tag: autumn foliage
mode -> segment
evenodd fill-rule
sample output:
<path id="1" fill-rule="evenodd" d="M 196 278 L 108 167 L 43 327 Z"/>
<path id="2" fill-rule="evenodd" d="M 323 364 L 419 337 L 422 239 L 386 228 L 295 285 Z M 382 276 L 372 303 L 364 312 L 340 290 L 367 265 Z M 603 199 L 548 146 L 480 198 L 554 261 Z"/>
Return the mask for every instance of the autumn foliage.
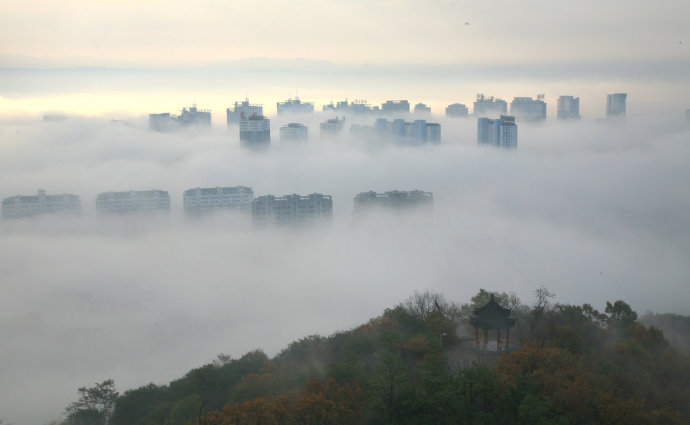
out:
<path id="1" fill-rule="evenodd" d="M 193 370 L 168 385 L 149 385 L 118 395 L 109 425 L 482 425 L 603 425 L 626 424 L 677 425 L 690 423 L 690 356 L 671 345 L 661 330 L 641 323 L 632 309 L 622 301 L 607 303 L 603 313 L 586 304 L 580 306 L 551 304 L 552 293 L 541 287 L 537 305 L 530 307 L 522 305 L 514 294 L 495 294 L 498 300 L 511 308 L 518 323 L 511 332 L 511 349 L 500 354 L 483 352 L 474 348 L 474 335 L 465 339 L 456 332 L 458 320 L 492 295 L 482 289 L 469 305 L 457 306 L 430 292 L 420 294 L 356 328 L 324 337 L 316 335 L 298 339 L 272 358 L 257 350 L 237 359 L 220 355 L 217 361 Z M 75 411 L 70 425 L 89 425 L 90 411 Z"/>
<path id="2" fill-rule="evenodd" d="M 294 394 L 262 397 L 237 403 L 228 404 L 219 411 L 213 412 L 198 420 L 198 425 L 289 425 L 293 424 L 308 425 L 350 425 L 360 423 L 363 414 L 365 403 L 364 393 L 357 383 L 352 383 L 340 385 L 333 379 L 329 379 L 325 383 L 318 379 L 313 379 L 308 382 L 301 392 Z"/>

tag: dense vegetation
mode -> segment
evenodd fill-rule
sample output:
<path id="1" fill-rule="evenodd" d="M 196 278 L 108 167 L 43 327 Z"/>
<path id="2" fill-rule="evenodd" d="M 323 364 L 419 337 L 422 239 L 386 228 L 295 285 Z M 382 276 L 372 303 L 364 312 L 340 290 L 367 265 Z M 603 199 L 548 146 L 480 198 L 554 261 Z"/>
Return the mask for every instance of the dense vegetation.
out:
<path id="1" fill-rule="evenodd" d="M 149 385 L 118 394 L 111 379 L 91 388 L 79 388 L 80 400 L 67 407 L 65 425 L 245 425 L 302 424 L 306 425 L 395 424 L 681 424 L 690 423 L 690 357 L 686 351 L 672 347 L 658 328 L 644 325 L 625 302 L 608 303 L 603 313 L 586 304 L 581 306 L 551 304 L 552 294 L 540 287 L 535 306 L 523 306 L 514 294 L 495 294 L 501 304 L 512 309 L 516 319 L 511 350 L 499 356 L 476 353 L 473 342 L 457 336 L 458 320 L 489 299 L 489 292 L 482 290 L 466 306 L 449 303 L 441 295 L 428 292 L 416 295 L 359 328 L 325 337 L 311 336 L 294 342 L 270 360 L 262 351 L 251 352 L 236 360 L 221 354 L 216 361 L 193 370 L 168 385 Z M 661 316 L 657 319 L 687 325 L 687 318 Z"/>

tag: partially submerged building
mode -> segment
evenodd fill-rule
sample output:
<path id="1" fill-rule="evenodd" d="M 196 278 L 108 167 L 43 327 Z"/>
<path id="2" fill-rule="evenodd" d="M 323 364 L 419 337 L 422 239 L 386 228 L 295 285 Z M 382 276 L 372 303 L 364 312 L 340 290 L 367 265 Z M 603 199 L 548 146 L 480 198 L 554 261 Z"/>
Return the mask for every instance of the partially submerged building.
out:
<path id="1" fill-rule="evenodd" d="M 240 142 L 247 145 L 268 145 L 270 142 L 270 120 L 262 115 L 253 114 L 250 116 L 245 116 L 242 114 L 240 122 Z"/>
<path id="2" fill-rule="evenodd" d="M 209 110 L 198 109 L 196 105 L 190 107 L 186 107 L 181 110 L 180 115 L 175 116 L 169 113 L 149 114 L 149 128 L 154 131 L 160 131 L 162 132 L 174 130 L 183 127 L 194 126 L 211 127 L 211 111 Z"/>
<path id="3" fill-rule="evenodd" d="M 507 102 L 501 99 L 495 98 L 493 96 L 487 97 L 482 94 L 477 94 L 476 100 L 473 104 L 473 114 L 476 116 L 496 117 L 507 114 Z"/>
<path id="4" fill-rule="evenodd" d="M 314 104 L 311 102 L 302 102 L 298 97 L 294 99 L 289 99 L 283 102 L 277 102 L 277 114 L 292 113 L 296 114 L 313 113 L 314 111 Z"/>
<path id="5" fill-rule="evenodd" d="M 96 200 L 96 207 L 99 214 L 126 214 L 146 212 L 168 212 L 170 209 L 170 198 L 167 191 L 159 190 L 136 191 L 112 192 L 106 192 L 98 194 Z"/>
<path id="6" fill-rule="evenodd" d="M 508 149 L 516 149 L 518 145 L 517 128 L 514 117 L 502 115 L 499 119 L 492 119 L 483 117 L 478 119 L 477 140 L 479 145 L 491 145 Z"/>
<path id="7" fill-rule="evenodd" d="M 281 140 L 308 140 L 308 128 L 306 125 L 299 123 L 289 123 L 281 127 L 279 131 Z"/>
<path id="8" fill-rule="evenodd" d="M 539 121 L 544 121 L 546 118 L 546 110 L 547 106 L 544 100 L 544 95 L 540 93 L 535 100 L 530 97 L 515 97 L 511 103 L 510 106 L 511 115 L 521 120 L 534 122 Z"/>
<path id="9" fill-rule="evenodd" d="M 33 196 L 25 196 L 19 195 L 6 198 L 2 201 L 2 215 L 3 219 L 29 218 L 49 214 L 79 214 L 81 211 L 81 203 L 78 195 L 69 194 L 47 195 L 45 190 L 39 189 L 37 195 Z"/>
<path id="10" fill-rule="evenodd" d="M 253 115 L 263 116 L 263 106 L 260 104 L 250 104 L 248 97 L 244 101 L 238 102 L 234 102 L 234 107 L 226 109 L 227 122 L 227 126 L 239 124 L 243 117 L 249 117 Z"/>
<path id="11" fill-rule="evenodd" d="M 395 141 L 399 143 L 416 145 L 428 143 L 441 143 L 441 125 L 438 123 L 431 123 L 424 120 L 418 120 L 407 122 L 402 119 L 397 119 L 390 121 L 384 118 L 380 118 L 376 120 L 374 127 L 376 134 L 382 137 L 390 137 Z"/>
<path id="12" fill-rule="evenodd" d="M 468 117 L 469 113 L 468 109 L 465 104 L 455 103 L 454 104 L 448 105 L 445 110 L 445 115 L 448 117 Z"/>
<path id="13" fill-rule="evenodd" d="M 279 197 L 272 195 L 266 195 L 257 197 L 252 204 L 252 214 L 254 225 L 257 227 L 272 226 L 298 226 L 310 224 L 325 223 L 330 223 L 332 220 L 332 208 L 333 204 L 331 196 L 314 193 L 309 195 L 303 196 L 297 194 L 287 195 Z"/>
<path id="14" fill-rule="evenodd" d="M 433 207 L 433 194 L 430 192 L 425 192 L 420 190 L 404 191 L 396 190 L 382 193 L 377 193 L 372 191 L 359 193 L 354 198 L 354 214 L 359 215 L 380 209 L 403 211 L 413 209 L 420 209 L 430 211 Z"/>
<path id="15" fill-rule="evenodd" d="M 320 123 L 319 130 L 320 128 L 320 138 L 331 137 L 339 135 L 342 131 L 345 121 L 345 116 L 340 120 L 337 116 L 333 119 L 328 119 L 327 121 Z"/>

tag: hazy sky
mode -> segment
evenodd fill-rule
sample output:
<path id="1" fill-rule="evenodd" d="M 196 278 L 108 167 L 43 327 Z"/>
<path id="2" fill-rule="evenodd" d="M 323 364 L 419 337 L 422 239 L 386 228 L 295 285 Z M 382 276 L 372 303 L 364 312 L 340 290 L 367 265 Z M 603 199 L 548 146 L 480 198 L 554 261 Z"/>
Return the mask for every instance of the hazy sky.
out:
<path id="1" fill-rule="evenodd" d="M 312 58 L 344 63 L 528 63 L 606 60 L 650 60 L 687 58 L 690 53 L 690 5 L 684 0 L 660 0 L 653 4 L 618 0 L 586 0 L 574 2 L 555 2 L 543 0 L 510 1 L 448 0 L 355 0 L 346 1 L 274 0 L 243 1 L 203 0 L 192 3 L 178 0 L 118 1 L 60 0 L 27 0 L 19 2 L 2 1 L 0 8 L 0 37 L 3 53 L 53 60 L 75 58 L 87 64 L 195 64 L 259 56 L 282 58 Z"/>
<path id="2" fill-rule="evenodd" d="M 269 115 L 275 111 L 275 102 L 296 94 L 320 107 L 331 100 L 364 99 L 376 105 L 388 99 L 405 99 L 430 105 L 434 114 L 442 114 L 445 106 L 456 101 L 470 105 L 478 92 L 510 100 L 515 96 L 546 94 L 549 116 L 555 116 L 556 99 L 561 94 L 581 97 L 581 114 L 586 120 L 603 117 L 606 93 L 628 92 L 630 116 L 663 110 L 678 115 L 690 106 L 690 4 L 682 0 L 662 0 L 656 3 L 588 0 L 575 2 L 527 1 L 392 1 L 272 1 L 142 1 L 25 1 L 18 2 L 0 1 L 0 114 L 11 115 L 60 110 L 78 114 L 107 115 L 176 111 L 195 102 L 214 111 L 216 124 L 222 122 L 224 109 L 247 95 L 255 102 L 264 104 Z M 61 68 L 97 66 L 120 68 L 118 72 L 94 69 L 42 73 L 25 68 Z M 286 62 L 236 61 L 248 58 L 274 58 L 292 61 Z M 226 67 L 208 68 L 209 64 L 228 62 Z M 295 62 L 295 57 L 320 62 Z"/>

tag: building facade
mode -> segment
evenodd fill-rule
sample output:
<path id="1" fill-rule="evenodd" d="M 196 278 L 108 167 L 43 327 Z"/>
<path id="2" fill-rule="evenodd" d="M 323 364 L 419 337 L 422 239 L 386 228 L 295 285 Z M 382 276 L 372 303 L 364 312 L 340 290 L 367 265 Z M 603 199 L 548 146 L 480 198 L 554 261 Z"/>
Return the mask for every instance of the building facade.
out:
<path id="1" fill-rule="evenodd" d="M 414 112 L 415 114 L 424 115 L 430 115 L 431 113 L 431 108 L 426 105 L 423 103 L 417 103 L 414 108 Z"/>
<path id="2" fill-rule="evenodd" d="M 258 227 L 271 226 L 291 226 L 312 224 L 332 221 L 332 197 L 329 195 L 324 195 L 315 193 L 305 196 L 295 194 L 278 197 L 271 195 L 260 196 L 254 199 L 252 206 L 252 214 L 254 225 Z"/>
<path id="3" fill-rule="evenodd" d="M 252 203 L 254 199 L 254 193 L 252 189 L 244 186 L 230 187 L 196 188 L 186 190 L 183 195 L 183 203 L 185 211 L 188 215 L 204 215 L 218 211 L 229 210 L 242 210 L 247 211 L 251 210 Z"/>
<path id="4" fill-rule="evenodd" d="M 170 198 L 167 191 L 159 190 L 149 190 L 147 191 L 106 192 L 97 195 L 96 202 L 97 211 L 102 214 L 125 214 L 143 212 L 155 212 L 153 211 L 168 212 L 170 209 Z"/>
<path id="5" fill-rule="evenodd" d="M 248 98 L 241 102 L 234 102 L 234 107 L 226 109 L 227 123 L 228 126 L 233 125 L 238 125 L 243 117 L 248 117 L 253 115 L 262 116 L 263 114 L 263 106 L 259 104 L 250 104 L 249 100 Z"/>
<path id="6" fill-rule="evenodd" d="M 289 99 L 283 102 L 277 102 L 277 114 L 292 113 L 314 113 L 314 104 L 310 102 L 302 102 L 298 97 L 294 99 Z"/>
<path id="7" fill-rule="evenodd" d="M 482 94 L 477 94 L 477 98 L 473 104 L 473 112 L 475 116 L 498 117 L 498 116 L 507 114 L 507 104 L 504 100 L 491 97 L 486 97 Z"/>
<path id="8" fill-rule="evenodd" d="M 559 96 L 557 106 L 557 118 L 561 120 L 580 120 L 581 118 L 579 111 L 579 107 L 580 99 L 576 97 L 563 95 Z"/>
<path id="9" fill-rule="evenodd" d="M 279 131 L 281 140 L 308 140 L 308 128 L 306 125 L 299 123 L 289 123 L 289 124 L 282 126 Z"/>
<path id="10" fill-rule="evenodd" d="M 340 120 L 337 116 L 333 119 L 328 119 L 327 121 L 320 123 L 319 130 L 320 128 L 320 138 L 329 137 L 333 137 L 339 135 L 342 131 L 345 121 L 345 116 Z"/>
<path id="11" fill-rule="evenodd" d="M 529 97 L 515 97 L 511 103 L 510 106 L 511 115 L 522 120 L 535 122 L 536 121 L 542 121 L 546 119 L 546 104 L 544 101 L 544 95 L 538 95 L 536 100 Z"/>
<path id="12" fill-rule="evenodd" d="M 19 195 L 6 198 L 2 201 L 2 215 L 3 219 L 9 219 L 26 218 L 49 214 L 79 214 L 81 211 L 81 203 L 78 195 L 69 194 L 49 195 L 43 190 L 38 190 L 37 196 L 23 196 Z"/>
<path id="13" fill-rule="evenodd" d="M 391 137 L 398 142 L 411 144 L 441 143 L 441 125 L 438 123 L 430 123 L 425 120 L 416 120 L 411 122 L 407 122 L 402 119 L 396 119 L 391 122 L 384 118 L 380 118 L 376 120 L 374 127 L 376 134 L 382 137 Z"/>
<path id="14" fill-rule="evenodd" d="M 468 109 L 465 104 L 455 103 L 454 104 L 448 105 L 445 110 L 445 115 L 448 117 L 468 117 L 469 113 Z"/>
<path id="15" fill-rule="evenodd" d="M 153 131 L 165 132 L 173 130 L 179 128 L 180 124 L 177 120 L 177 118 L 169 113 L 160 113 L 158 114 L 149 114 L 149 129 Z"/>
<path id="16" fill-rule="evenodd" d="M 378 113 L 381 111 L 379 107 L 369 105 L 366 100 L 355 100 L 348 103 L 347 98 L 343 101 L 339 101 L 335 104 L 332 102 L 322 107 L 322 112 L 337 113 L 347 115 L 356 115 Z"/>
<path id="17" fill-rule="evenodd" d="M 270 144 L 270 120 L 262 115 L 253 114 L 252 116 L 244 117 L 240 121 L 240 142 L 249 145 Z"/>
<path id="18" fill-rule="evenodd" d="M 606 112 L 606 118 L 623 118 L 626 116 L 627 106 L 627 93 L 616 93 L 607 95 Z"/>
<path id="19" fill-rule="evenodd" d="M 354 198 L 354 214 L 359 215 L 379 209 L 406 210 L 412 208 L 420 208 L 430 210 L 433 206 L 433 194 L 430 192 L 426 192 L 418 190 L 408 191 L 399 191 L 398 190 L 381 193 L 377 193 L 372 191 L 359 193 Z"/>
<path id="20" fill-rule="evenodd" d="M 410 105 L 408 100 L 389 100 L 383 103 L 381 107 L 381 111 L 385 114 L 397 114 L 402 113 L 409 114 L 410 110 Z"/>
<path id="21" fill-rule="evenodd" d="M 477 140 L 479 145 L 492 145 L 508 149 L 516 149 L 518 144 L 517 133 L 517 126 L 514 117 L 502 115 L 499 119 L 479 118 L 478 121 Z"/>
<path id="22" fill-rule="evenodd" d="M 177 129 L 181 127 L 192 126 L 211 127 L 211 110 L 206 110 L 198 109 L 196 105 L 192 106 L 183 108 L 178 116 L 172 115 L 169 113 L 149 114 L 149 128 L 154 131 L 159 131 L 163 132 Z"/>
<path id="23" fill-rule="evenodd" d="M 192 105 L 194 106 L 187 108 L 183 108 L 180 114 L 177 119 L 179 123 L 183 126 L 199 125 L 209 127 L 211 126 L 211 110 L 206 110 L 198 109 L 196 105 Z"/>

